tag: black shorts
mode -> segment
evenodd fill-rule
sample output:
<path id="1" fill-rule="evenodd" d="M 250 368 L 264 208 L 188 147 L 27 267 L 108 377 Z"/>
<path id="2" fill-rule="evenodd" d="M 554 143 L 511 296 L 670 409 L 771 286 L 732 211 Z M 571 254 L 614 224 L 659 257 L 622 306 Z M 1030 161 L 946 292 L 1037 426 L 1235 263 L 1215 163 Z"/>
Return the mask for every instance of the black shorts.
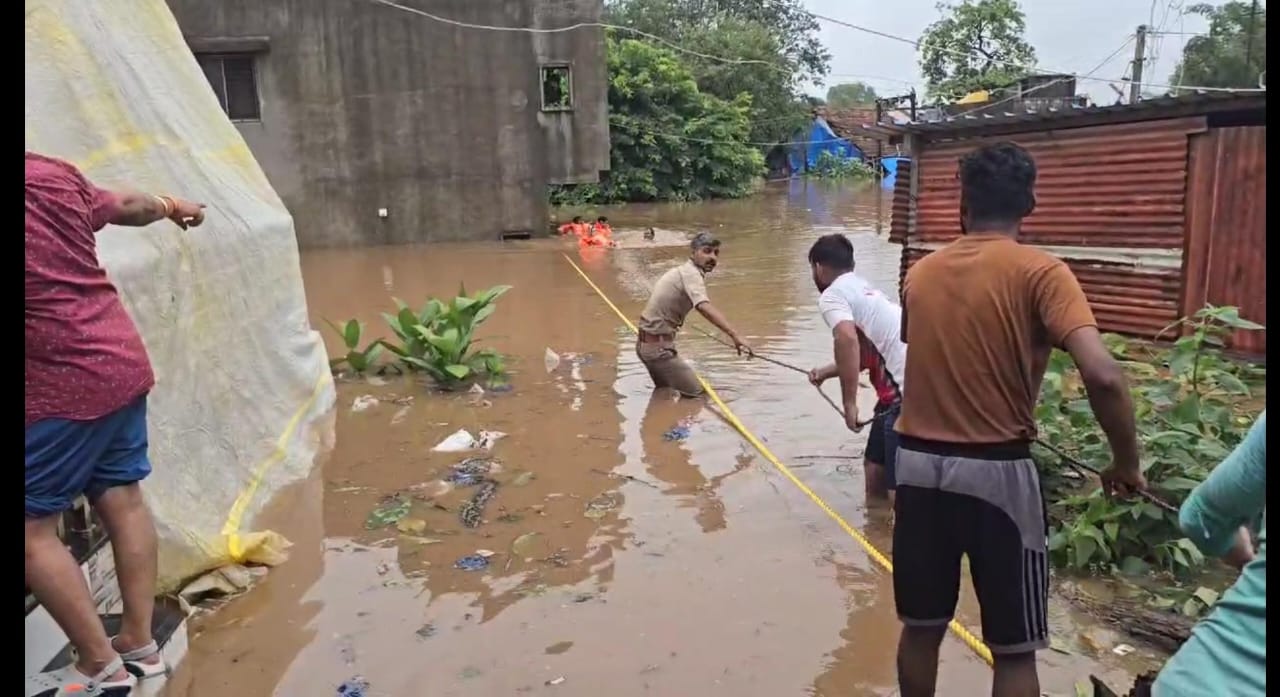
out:
<path id="1" fill-rule="evenodd" d="M 871 427 L 864 456 L 866 460 L 882 465 L 885 469 L 886 485 L 889 490 L 894 490 L 896 485 L 895 476 L 895 468 L 898 445 L 898 435 L 895 429 L 896 420 L 900 412 L 900 402 L 883 408 L 878 406 L 872 420 Z"/>
<path id="2" fill-rule="evenodd" d="M 987 446 L 957 446 L 927 442 L 901 436 L 897 460 L 897 487 L 893 539 L 895 602 L 900 619 L 908 626 L 942 626 L 953 618 L 960 587 L 961 555 L 968 555 L 973 584 L 980 604 L 983 639 L 995 654 L 1018 654 L 1045 648 L 1050 644 L 1047 623 L 1048 576 L 1045 510 L 1037 471 L 1026 444 Z"/>

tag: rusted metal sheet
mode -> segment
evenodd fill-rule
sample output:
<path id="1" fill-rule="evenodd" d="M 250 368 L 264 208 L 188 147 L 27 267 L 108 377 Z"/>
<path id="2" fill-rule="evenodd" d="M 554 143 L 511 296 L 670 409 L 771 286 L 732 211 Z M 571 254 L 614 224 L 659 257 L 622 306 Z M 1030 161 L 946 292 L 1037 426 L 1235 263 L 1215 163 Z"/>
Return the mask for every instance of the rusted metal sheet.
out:
<path id="1" fill-rule="evenodd" d="M 1182 248 L 1188 135 L 1203 128 L 1202 118 L 1029 134 L 1014 139 L 1037 159 L 1037 209 L 1023 223 L 1023 239 L 1028 243 L 1078 246 Z M 930 145 L 917 159 L 920 172 L 916 235 L 912 241 L 947 241 L 958 236 L 959 185 L 956 168 L 960 157 L 986 141 L 974 141 Z"/>
<path id="2" fill-rule="evenodd" d="M 1005 138 L 970 139 L 925 143 L 912 154 L 920 178 L 913 225 L 904 245 L 903 270 L 930 250 L 959 237 L 959 185 L 957 170 L 959 157 L 984 143 L 1006 139 L 1019 143 L 1037 159 L 1037 210 L 1023 222 L 1021 242 L 1039 246 L 1063 258 L 1077 275 L 1102 329 L 1151 338 L 1179 317 L 1183 298 L 1182 280 L 1189 136 L 1205 131 L 1205 118 L 1195 117 L 1022 134 Z"/>
<path id="3" fill-rule="evenodd" d="M 1215 129 L 1193 138 L 1190 153 L 1185 264 L 1183 270 L 1186 279 L 1181 314 L 1190 315 L 1208 303 L 1219 306 L 1237 306 L 1242 317 L 1266 325 L 1266 131 L 1264 125 Z M 1266 331 L 1239 331 L 1230 338 L 1229 345 L 1233 350 L 1260 356 L 1266 352 Z"/>

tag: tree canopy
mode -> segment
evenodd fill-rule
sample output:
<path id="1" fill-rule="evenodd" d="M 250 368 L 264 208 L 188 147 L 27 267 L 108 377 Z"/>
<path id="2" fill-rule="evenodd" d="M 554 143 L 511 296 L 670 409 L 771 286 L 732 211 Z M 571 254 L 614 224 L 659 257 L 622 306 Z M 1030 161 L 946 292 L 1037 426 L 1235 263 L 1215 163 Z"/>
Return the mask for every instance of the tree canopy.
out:
<path id="1" fill-rule="evenodd" d="M 878 96 L 874 88 L 864 83 L 856 81 L 832 86 L 827 90 L 826 103 L 833 108 L 845 108 L 855 106 L 873 105 Z"/>
<path id="2" fill-rule="evenodd" d="M 920 41 L 920 69 L 926 81 L 928 96 L 932 101 L 945 101 L 961 97 L 972 91 L 1004 87 L 1028 75 L 1027 67 L 1036 63 L 1035 49 L 1025 40 L 1025 16 L 1016 0 L 977 0 L 956 5 L 941 3 L 936 7 L 944 16 L 925 29 Z"/>
<path id="3" fill-rule="evenodd" d="M 799 87 L 806 81 L 820 81 L 827 73 L 830 56 L 821 43 L 818 22 L 805 11 L 799 0 L 611 0 L 606 3 L 607 21 L 658 36 L 701 53 L 734 61 L 714 60 L 683 53 L 679 57 L 687 65 L 701 91 L 731 102 L 744 92 L 752 94 L 751 140 L 759 142 L 784 142 L 808 121 L 810 107 Z"/>
<path id="4" fill-rule="evenodd" d="M 1259 86 L 1259 78 L 1266 65 L 1266 6 L 1259 5 L 1255 11 L 1251 2 L 1232 1 L 1216 7 L 1208 4 L 1198 4 L 1187 8 L 1186 13 L 1203 16 L 1210 23 L 1207 35 L 1192 37 L 1185 45 L 1181 59 L 1169 81 L 1173 85 L 1185 84 L 1198 86 L 1248 88 Z"/>
<path id="5" fill-rule="evenodd" d="M 601 184 L 560 190 L 552 199 L 560 203 L 594 203 L 620 201 L 687 200 L 745 196 L 764 171 L 764 159 L 759 149 L 749 144 L 752 95 L 744 91 L 730 102 L 700 91 L 692 72 L 675 52 L 647 42 L 610 36 L 607 40 L 611 145 L 611 169 Z"/>

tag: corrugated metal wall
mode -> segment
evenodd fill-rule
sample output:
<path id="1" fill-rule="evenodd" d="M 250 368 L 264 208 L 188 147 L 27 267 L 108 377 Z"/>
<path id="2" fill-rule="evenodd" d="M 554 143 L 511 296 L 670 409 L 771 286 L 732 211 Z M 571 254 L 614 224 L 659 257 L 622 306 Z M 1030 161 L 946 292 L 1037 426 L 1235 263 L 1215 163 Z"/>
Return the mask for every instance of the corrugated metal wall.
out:
<path id="1" fill-rule="evenodd" d="M 1189 135 L 1205 131 L 1205 118 L 1197 117 L 1020 134 L 1013 136 L 924 143 L 911 154 L 919 172 L 915 224 L 904 244 L 903 268 L 959 235 L 959 186 L 956 167 L 960 156 L 989 141 L 1013 140 L 1029 150 L 1038 163 L 1037 210 L 1023 224 L 1021 241 L 1043 247 L 1065 259 L 1078 277 L 1102 329 L 1150 338 L 1180 317 Z M 899 205 L 895 195 L 893 231 L 907 226 L 898 222 Z"/>
<path id="2" fill-rule="evenodd" d="M 1208 303 L 1219 306 L 1237 306 L 1244 318 L 1266 325 L 1266 128 L 1259 126 L 1215 129 L 1192 138 L 1189 170 L 1185 273 L 1186 279 L 1182 315 L 1190 315 Z M 1263 356 L 1266 350 L 1266 331 L 1240 331 L 1231 338 L 1230 347 L 1242 352 Z"/>

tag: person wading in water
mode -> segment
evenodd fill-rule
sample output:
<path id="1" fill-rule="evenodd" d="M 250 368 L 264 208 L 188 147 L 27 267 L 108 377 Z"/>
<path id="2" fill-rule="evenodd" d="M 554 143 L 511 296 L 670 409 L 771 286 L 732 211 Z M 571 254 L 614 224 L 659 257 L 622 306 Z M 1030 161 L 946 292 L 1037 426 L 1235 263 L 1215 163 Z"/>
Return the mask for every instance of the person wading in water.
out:
<path id="1" fill-rule="evenodd" d="M 730 338 L 739 354 L 751 354 L 751 349 L 709 300 L 704 277 L 717 266 L 721 243 L 709 233 L 703 232 L 696 235 L 690 243 L 691 254 L 689 260 L 669 270 L 658 279 L 640 316 L 636 353 L 647 369 L 657 388 L 669 387 L 686 397 L 697 397 L 703 395 L 703 388 L 691 366 L 679 356 L 675 346 L 675 336 L 691 310 L 695 309 Z"/>
<path id="2" fill-rule="evenodd" d="M 864 456 L 866 496 L 868 500 L 889 498 L 896 485 L 894 466 L 896 461 L 897 439 L 894 424 L 898 415 L 907 349 L 900 339 L 901 308 L 854 271 L 854 250 L 851 242 L 843 234 L 821 236 L 811 247 L 808 258 L 812 268 L 814 282 L 820 293 L 819 309 L 833 336 L 835 363 L 809 371 L 809 380 L 816 386 L 833 377 L 839 377 L 847 427 L 856 433 L 862 426 L 856 405 L 860 371 L 867 370 L 878 397 Z"/>
<path id="3" fill-rule="evenodd" d="M 893 540 L 895 604 L 903 625 L 898 652 L 898 674 L 902 697 L 929 697 L 935 692 L 940 644 L 957 605 L 962 557 L 967 555 L 981 612 L 982 637 L 994 655 L 994 697 L 1039 697 L 1035 651 L 1049 646 L 1047 619 L 1048 577 L 1045 511 L 1030 445 L 1037 433 L 1034 410 L 1051 348 L 1065 348 L 1077 366 L 1094 413 L 1110 445 L 1114 462 L 1100 474 L 1107 493 L 1144 489 L 1132 405 L 1124 373 L 1101 340 L 1092 311 L 1075 276 L 1061 259 L 1017 241 L 1022 221 L 1035 207 L 1036 163 L 1024 149 L 1009 142 L 977 148 L 959 161 L 961 238 L 919 260 L 904 277 L 901 335 L 908 347 L 901 415 Z"/>

